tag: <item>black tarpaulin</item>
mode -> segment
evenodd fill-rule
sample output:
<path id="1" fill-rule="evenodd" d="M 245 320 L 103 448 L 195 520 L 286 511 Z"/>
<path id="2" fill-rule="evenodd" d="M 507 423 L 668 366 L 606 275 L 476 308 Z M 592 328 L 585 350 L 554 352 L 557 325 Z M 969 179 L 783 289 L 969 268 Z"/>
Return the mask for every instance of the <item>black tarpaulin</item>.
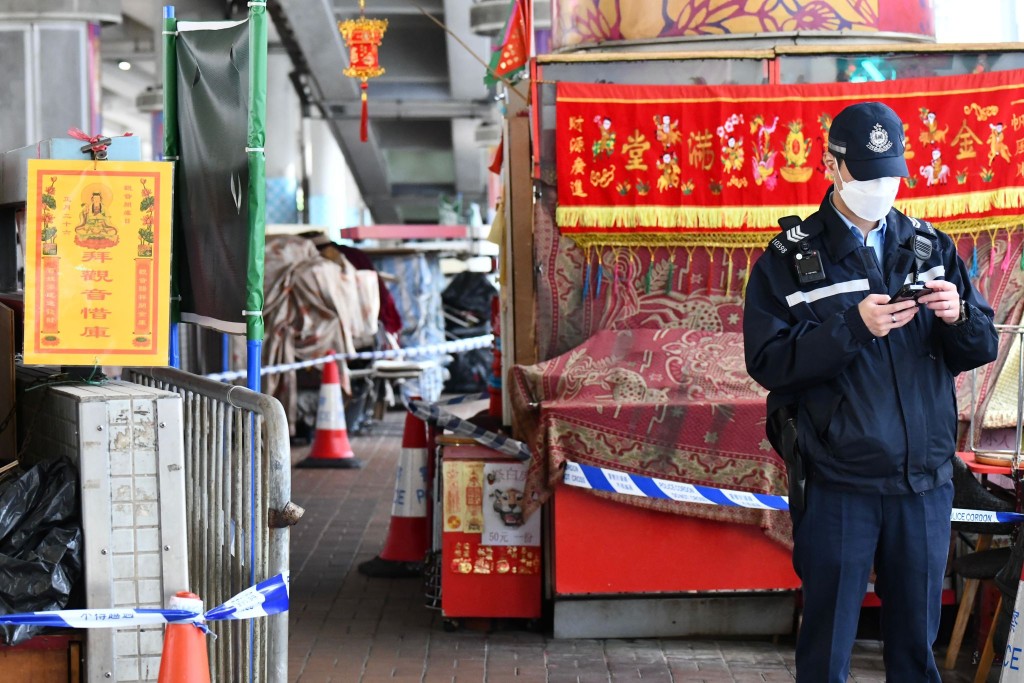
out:
<path id="1" fill-rule="evenodd" d="M 174 264 L 181 297 L 181 320 L 237 334 L 245 334 L 246 278 L 250 247 L 247 197 L 249 177 L 246 149 L 249 93 L 249 32 L 247 22 L 216 28 L 179 31 L 177 45 L 178 128 L 181 172 L 177 174 L 176 229 Z"/>

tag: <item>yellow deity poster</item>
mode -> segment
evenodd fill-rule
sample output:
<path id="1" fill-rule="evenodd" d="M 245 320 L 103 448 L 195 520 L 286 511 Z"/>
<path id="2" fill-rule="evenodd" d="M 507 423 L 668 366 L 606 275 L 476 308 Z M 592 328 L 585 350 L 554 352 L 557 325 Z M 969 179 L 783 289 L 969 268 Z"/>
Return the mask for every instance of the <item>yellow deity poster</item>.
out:
<path id="1" fill-rule="evenodd" d="M 29 160 L 28 169 L 24 363 L 29 364 L 167 366 L 168 362 L 172 165 L 168 162 L 137 162 Z"/>

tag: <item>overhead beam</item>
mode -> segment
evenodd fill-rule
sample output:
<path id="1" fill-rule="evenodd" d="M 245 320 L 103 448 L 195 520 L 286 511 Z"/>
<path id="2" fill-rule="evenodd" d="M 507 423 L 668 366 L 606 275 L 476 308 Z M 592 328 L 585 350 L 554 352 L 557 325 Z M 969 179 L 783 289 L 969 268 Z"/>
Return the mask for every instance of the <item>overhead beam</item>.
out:
<path id="1" fill-rule="evenodd" d="M 103 40 L 101 45 L 100 54 L 101 58 L 106 59 L 128 60 L 133 62 L 140 61 L 155 63 L 157 55 L 153 48 L 152 42 L 124 40 L 114 41 Z"/>
<path id="2" fill-rule="evenodd" d="M 509 17 L 509 11 L 510 3 L 506 0 L 477 0 L 469 10 L 469 22 L 474 33 L 483 36 L 493 37 L 500 33 Z M 550 0 L 535 0 L 532 4 L 534 24 L 534 29 L 547 29 L 551 27 L 551 11 Z"/>
<path id="3" fill-rule="evenodd" d="M 294 40 L 301 54 L 321 101 L 334 101 L 359 98 L 359 89 L 354 80 L 342 77 L 341 70 L 348 65 L 348 54 L 344 47 L 333 11 L 326 0 L 278 0 L 277 7 L 290 28 L 290 38 Z"/>
<path id="4" fill-rule="evenodd" d="M 197 21 L 225 19 L 225 3 L 221 0 L 174 0 L 175 16 L 180 20 Z M 145 26 L 162 26 L 162 18 L 161 3 L 155 3 L 151 0 L 120 0 L 120 12 L 134 21 Z"/>
<path id="5" fill-rule="evenodd" d="M 367 8 L 368 13 L 375 17 L 393 15 L 391 16 L 421 14 L 418 6 L 433 14 L 443 11 L 443 0 L 421 0 L 415 3 L 411 3 L 406 0 L 392 0 L 388 1 L 374 0 L 371 7 Z M 335 13 L 340 16 L 350 16 L 359 14 L 358 0 L 336 0 L 333 4 Z"/>
<path id="6" fill-rule="evenodd" d="M 36 0 L 5 0 L 0 6 L 0 21 L 11 22 L 43 19 L 50 20 L 66 20 L 111 23 L 119 23 L 121 19 L 120 5 L 119 0 L 56 0 L 48 2 L 40 2 Z"/>
<path id="7" fill-rule="evenodd" d="M 457 118 L 491 118 L 492 105 L 485 101 L 431 100 L 382 100 L 374 98 L 370 101 L 371 118 L 384 120 L 399 119 L 424 120 L 443 120 Z M 332 119 L 359 119 L 361 115 L 361 103 L 358 99 L 347 102 L 336 102 L 328 104 L 327 111 Z"/>

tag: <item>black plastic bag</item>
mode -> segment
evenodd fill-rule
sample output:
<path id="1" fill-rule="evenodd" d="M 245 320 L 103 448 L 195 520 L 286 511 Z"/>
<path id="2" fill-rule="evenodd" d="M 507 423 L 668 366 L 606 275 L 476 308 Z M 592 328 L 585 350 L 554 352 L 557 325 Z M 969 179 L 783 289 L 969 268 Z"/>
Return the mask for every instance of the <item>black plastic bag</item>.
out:
<path id="1" fill-rule="evenodd" d="M 444 385 L 444 392 L 449 393 L 460 394 L 481 393 L 487 389 L 488 380 L 491 373 L 494 355 L 492 349 L 475 349 L 454 354 L 453 360 L 447 367 L 450 376 Z"/>
<path id="2" fill-rule="evenodd" d="M 446 324 L 446 331 L 449 339 L 463 339 L 491 333 L 491 302 L 498 292 L 484 273 L 468 272 L 456 274 L 442 294 Z M 449 378 L 443 387 L 446 393 L 477 393 L 485 391 L 492 368 L 494 353 L 491 348 L 466 351 L 454 354 L 454 359 L 447 367 Z"/>
<path id="3" fill-rule="evenodd" d="M 40 462 L 20 476 L 0 484 L 0 613 L 5 614 L 62 609 L 66 606 L 73 587 L 82 572 L 82 534 L 78 496 L 77 470 L 69 460 L 62 458 Z M 7 645 L 15 645 L 27 640 L 41 631 L 41 626 L 1 626 Z"/>
<path id="4" fill-rule="evenodd" d="M 446 314 L 459 319 L 467 326 L 490 325 L 492 299 L 499 293 L 484 273 L 466 271 L 455 275 L 442 293 L 441 297 Z M 450 331 L 453 327 L 450 318 L 445 327 Z"/>

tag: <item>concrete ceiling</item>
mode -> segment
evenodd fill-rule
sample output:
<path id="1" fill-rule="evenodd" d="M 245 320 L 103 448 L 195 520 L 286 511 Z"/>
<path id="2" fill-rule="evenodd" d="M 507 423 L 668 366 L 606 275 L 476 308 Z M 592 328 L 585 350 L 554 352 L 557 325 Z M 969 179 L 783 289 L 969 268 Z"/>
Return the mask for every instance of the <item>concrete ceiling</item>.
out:
<path id="1" fill-rule="evenodd" d="M 366 0 L 366 16 L 387 19 L 389 23 L 379 58 L 387 74 L 370 82 L 370 123 L 367 143 L 360 142 L 360 102 L 358 82 L 341 74 L 349 59 L 336 22 L 359 15 L 359 0 L 270 0 L 267 7 L 274 24 L 270 48 L 287 51 L 294 67 L 293 83 L 307 105 L 307 115 L 325 119 L 349 164 L 365 202 L 377 223 L 437 222 L 440 196 L 461 194 L 464 202 L 486 203 L 488 146 L 495 144 L 498 116 L 493 95 L 483 84 L 484 67 L 476 58 L 489 59 L 491 39 L 473 31 L 496 33 L 509 0 Z M 149 119 L 135 104 L 148 98 L 139 96 L 157 83 L 160 6 L 150 0 L 122 0 L 123 23 L 103 28 L 101 43 L 104 116 L 109 126 L 135 130 L 149 129 Z M 245 0 L 189 0 L 174 3 L 179 19 L 205 20 L 243 17 Z M 120 71 L 117 62 L 131 60 L 131 71 Z M 425 15 L 445 24 L 458 40 Z"/>

